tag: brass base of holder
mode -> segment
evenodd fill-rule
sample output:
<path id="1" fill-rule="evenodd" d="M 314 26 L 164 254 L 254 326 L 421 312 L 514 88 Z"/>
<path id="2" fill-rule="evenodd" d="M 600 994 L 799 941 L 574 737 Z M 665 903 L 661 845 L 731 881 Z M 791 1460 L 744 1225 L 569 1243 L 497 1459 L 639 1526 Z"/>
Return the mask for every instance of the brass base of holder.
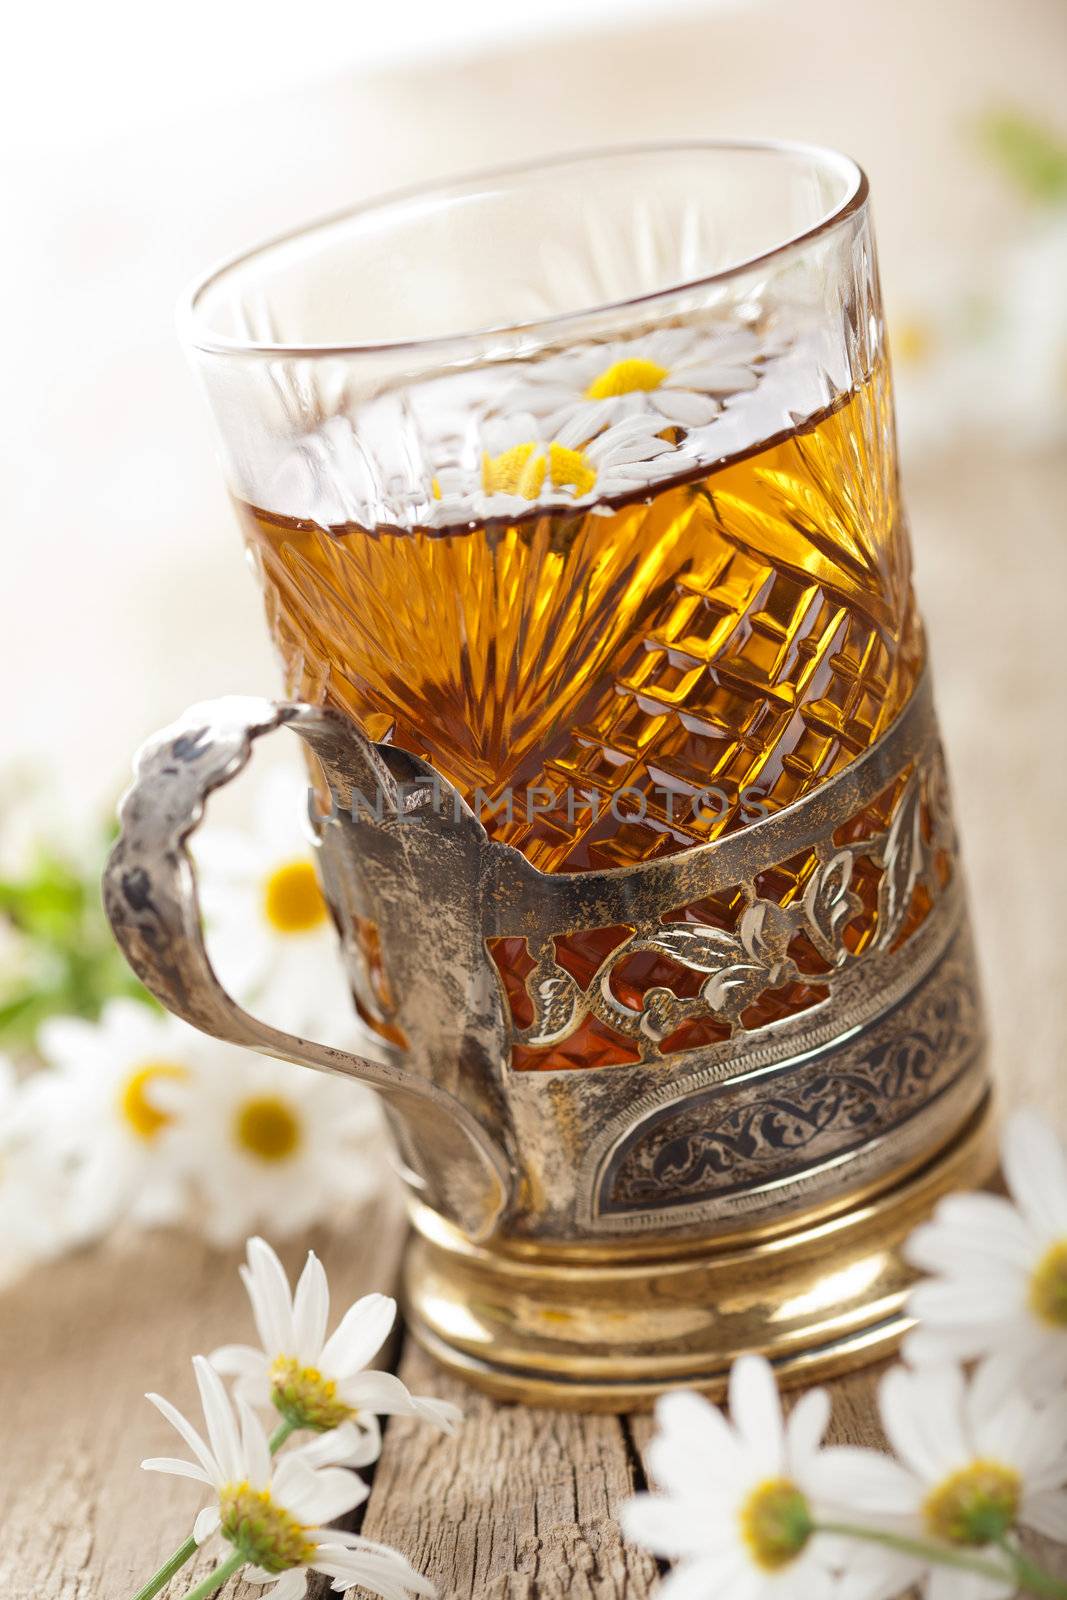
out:
<path id="1" fill-rule="evenodd" d="M 746 1350 L 766 1353 L 785 1384 L 820 1380 L 890 1355 L 912 1323 L 903 1306 L 916 1275 L 903 1258 L 904 1241 L 948 1190 L 979 1187 L 994 1175 L 997 1160 L 988 1098 L 953 1142 L 936 1156 L 875 1193 L 850 1200 L 848 1210 L 796 1218 L 790 1230 L 679 1243 L 639 1256 L 629 1247 L 593 1246 L 580 1259 L 534 1246 L 476 1246 L 424 1208 L 416 1208 L 404 1279 L 408 1323 L 415 1338 L 441 1365 L 498 1400 L 593 1411 L 639 1411 L 669 1389 L 687 1387 L 721 1397 L 731 1362 Z"/>

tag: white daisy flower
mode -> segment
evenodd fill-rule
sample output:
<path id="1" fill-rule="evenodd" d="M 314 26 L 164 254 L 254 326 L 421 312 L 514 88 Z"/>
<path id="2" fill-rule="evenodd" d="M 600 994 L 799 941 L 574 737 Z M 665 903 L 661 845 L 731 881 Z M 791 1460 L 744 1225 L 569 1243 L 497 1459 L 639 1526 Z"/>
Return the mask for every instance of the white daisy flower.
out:
<path id="1" fill-rule="evenodd" d="M 1018 1394 L 1003 1396 L 987 1369 L 980 1369 L 968 1387 L 958 1366 L 944 1366 L 915 1371 L 896 1366 L 882 1381 L 878 1397 L 883 1426 L 898 1460 L 871 1450 L 846 1447 L 826 1454 L 813 1473 L 822 1499 L 844 1505 L 861 1523 L 983 1558 L 982 1564 L 1003 1567 L 1003 1578 L 924 1562 L 905 1552 L 868 1546 L 869 1570 L 878 1569 L 882 1581 L 871 1591 L 872 1600 L 897 1595 L 914 1583 L 925 1579 L 927 1600 L 997 1600 L 1015 1594 L 1019 1580 L 997 1546 L 1021 1526 L 1063 1541 L 1067 1530 L 1067 1395 L 1041 1411 Z"/>
<path id="2" fill-rule="evenodd" d="M 754 360 L 764 353 L 756 333 L 742 327 L 713 333 L 693 326 L 663 329 L 529 363 L 517 385 L 502 398 L 502 406 L 531 412 L 552 431 L 574 421 L 582 438 L 590 438 L 605 427 L 636 416 L 652 422 L 658 431 L 671 424 L 688 429 L 706 426 L 722 411 L 725 398 L 756 387 L 758 378 Z"/>
<path id="3" fill-rule="evenodd" d="M 208 1239 L 222 1247 L 232 1246 L 260 1226 L 283 1238 L 336 1215 L 339 1204 L 363 1202 L 377 1190 L 383 1178 L 379 1115 L 372 1095 L 358 1085 L 213 1041 L 211 1070 L 161 1086 L 158 1100 L 175 1119 L 171 1135 L 177 1158 L 194 1179 L 202 1207 L 201 1223 Z"/>
<path id="4" fill-rule="evenodd" d="M 197 1480 L 214 1490 L 212 1502 L 197 1515 L 193 1532 L 199 1545 L 219 1535 L 248 1564 L 242 1575 L 250 1582 L 272 1585 L 272 1600 L 297 1600 L 305 1593 L 308 1568 L 328 1575 L 339 1592 L 361 1584 L 390 1600 L 406 1600 L 409 1595 L 432 1595 L 435 1589 L 397 1551 L 324 1524 L 352 1510 L 366 1499 L 369 1490 L 357 1474 L 340 1465 L 352 1452 L 356 1430 L 343 1427 L 273 1460 L 264 1430 L 252 1410 L 238 1399 L 239 1423 L 218 1374 L 202 1356 L 194 1360 L 208 1440 L 171 1404 L 155 1393 L 147 1396 L 183 1439 L 195 1458 L 149 1458 L 142 1468 Z"/>
<path id="5" fill-rule="evenodd" d="M 733 1364 L 729 1387 L 730 1418 L 695 1393 L 677 1392 L 660 1399 L 655 1410 L 660 1430 L 649 1449 L 650 1472 L 664 1494 L 639 1494 L 622 1507 L 622 1525 L 627 1537 L 678 1564 L 657 1593 L 664 1600 L 805 1600 L 837 1594 L 835 1574 L 850 1553 L 843 1541 L 815 1531 L 820 1511 L 814 1486 L 816 1466 L 828 1452 L 820 1448 L 831 1410 L 825 1390 L 807 1391 L 784 1423 L 773 1372 L 764 1358 L 746 1355 Z"/>
<path id="6" fill-rule="evenodd" d="M 174 1117 L 161 1098 L 164 1088 L 195 1081 L 209 1041 L 179 1020 L 132 1000 L 114 999 L 105 1005 L 97 1022 L 59 1016 L 43 1023 L 37 1034 L 38 1051 L 49 1067 L 33 1075 L 24 1086 L 28 1113 L 39 1128 L 47 1127 L 49 1140 L 59 1157 L 69 1164 L 70 1214 L 74 1238 L 95 1237 L 124 1216 L 144 1226 L 175 1222 L 187 1208 L 187 1188 L 172 1136 Z"/>
<path id="7" fill-rule="evenodd" d="M 247 1264 L 240 1269 L 251 1304 L 261 1346 L 232 1345 L 215 1350 L 210 1359 L 219 1372 L 237 1377 L 235 1393 L 255 1406 L 273 1406 L 294 1428 L 333 1429 L 344 1423 L 353 1425 L 359 1432 L 358 1454 L 348 1463 L 359 1467 L 377 1458 L 381 1448 L 380 1415 L 415 1416 L 451 1433 L 463 1416 L 458 1407 L 442 1400 L 412 1396 L 400 1379 L 387 1372 L 366 1370 L 390 1333 L 396 1316 L 396 1301 L 380 1294 L 366 1295 L 351 1306 L 328 1338 L 329 1288 L 325 1271 L 313 1252 L 309 1254 L 294 1295 L 278 1256 L 262 1238 L 252 1237 L 247 1244 Z"/>
<path id="8" fill-rule="evenodd" d="M 904 1354 L 912 1364 L 990 1358 L 1005 1391 L 1019 1384 L 1031 1394 L 1050 1393 L 1067 1382 L 1067 1155 L 1045 1119 L 1026 1109 L 1010 1116 L 1002 1134 L 1002 1167 L 1012 1200 L 988 1193 L 952 1194 L 941 1201 L 931 1221 L 915 1230 L 906 1248 L 909 1261 L 932 1276 L 914 1288 L 907 1305 L 920 1324 L 905 1340 Z"/>
<path id="9" fill-rule="evenodd" d="M 193 838 L 208 951 L 222 984 L 254 1014 L 282 1029 L 329 1042 L 349 1042 L 355 1034 L 356 1020 L 333 921 L 319 883 L 307 817 L 309 784 L 296 771 L 277 769 L 268 773 L 254 796 L 252 825 L 246 832 L 208 823 Z"/>
<path id="10" fill-rule="evenodd" d="M 0 1055 L 0 1285 L 12 1279 L 31 1262 L 53 1256 L 61 1250 L 72 1233 L 70 1210 L 65 1203 L 64 1175 L 52 1135 L 52 1118 L 33 1113 L 33 1097 L 26 1083 L 20 1083 L 12 1063 Z"/>
<path id="11" fill-rule="evenodd" d="M 671 474 L 676 468 L 673 446 L 656 433 L 666 424 L 632 416 L 590 439 L 582 420 L 573 418 L 555 430 L 548 430 L 530 413 L 518 413 L 503 421 L 486 421 L 481 432 L 481 462 L 479 475 L 459 469 L 441 469 L 433 483 L 436 498 L 435 523 L 518 515 L 529 510 L 533 504 L 587 506 L 603 500 L 639 492 Z"/>

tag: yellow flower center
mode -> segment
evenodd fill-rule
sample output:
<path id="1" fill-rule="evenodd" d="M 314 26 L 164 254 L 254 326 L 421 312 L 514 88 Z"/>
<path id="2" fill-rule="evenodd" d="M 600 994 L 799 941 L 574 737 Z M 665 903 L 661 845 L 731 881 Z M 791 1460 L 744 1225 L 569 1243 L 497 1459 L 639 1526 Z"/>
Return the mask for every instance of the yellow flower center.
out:
<path id="1" fill-rule="evenodd" d="M 1059 1328 L 1067 1327 L 1067 1240 L 1060 1240 L 1052 1245 L 1041 1258 L 1031 1277 L 1029 1292 L 1029 1307 L 1039 1319 L 1052 1326 Z"/>
<path id="2" fill-rule="evenodd" d="M 173 1120 L 172 1114 L 157 1107 L 150 1097 L 151 1086 L 164 1079 L 179 1080 L 187 1076 L 187 1069 L 179 1064 L 161 1060 L 145 1062 L 134 1070 L 123 1082 L 119 1096 L 119 1111 L 136 1137 L 146 1143 L 153 1142 L 165 1126 Z"/>
<path id="3" fill-rule="evenodd" d="M 949 1475 L 927 1495 L 922 1508 L 927 1531 L 935 1537 L 953 1544 L 981 1546 L 999 1538 L 1013 1526 L 1019 1507 L 1022 1485 L 1018 1472 L 993 1460 L 979 1459 Z"/>
<path id="4" fill-rule="evenodd" d="M 483 455 L 482 485 L 487 494 L 503 493 L 517 495 L 528 500 L 535 500 L 541 492 L 546 473 L 546 460 L 543 452 L 534 440 L 510 447 L 495 456 Z"/>
<path id="5" fill-rule="evenodd" d="M 301 1366 L 295 1358 L 279 1356 L 271 1366 L 271 1396 L 273 1404 L 283 1417 L 296 1427 L 328 1431 L 340 1426 L 354 1414 L 352 1408 L 337 1398 L 336 1381 L 325 1378 L 317 1368 Z"/>
<path id="6" fill-rule="evenodd" d="M 584 495 L 592 490 L 597 480 L 597 472 L 583 451 L 569 448 L 554 442 L 549 445 L 549 469 L 553 487 L 573 487 L 576 497 Z"/>
<path id="7" fill-rule="evenodd" d="M 221 1533 L 250 1563 L 273 1574 L 307 1563 L 315 1556 L 315 1547 L 308 1536 L 310 1530 L 272 1500 L 269 1490 L 253 1490 L 247 1481 L 225 1485 L 220 1491 Z"/>
<path id="8" fill-rule="evenodd" d="M 777 1571 L 790 1563 L 804 1548 L 814 1531 L 808 1500 L 793 1483 L 786 1479 L 768 1479 L 756 1487 L 743 1502 L 740 1511 L 740 1520 L 742 1537 L 758 1567 L 769 1572 Z"/>
<path id="9" fill-rule="evenodd" d="M 619 360 L 607 367 L 591 382 L 586 391 L 586 398 L 596 400 L 619 397 L 637 391 L 651 392 L 659 388 L 665 378 L 669 377 L 669 370 L 648 359 L 634 357 Z"/>
<path id="10" fill-rule="evenodd" d="M 289 1103 L 278 1096 L 266 1095 L 249 1099 L 241 1103 L 234 1118 L 233 1133 L 235 1141 L 242 1150 L 262 1161 L 270 1163 L 284 1161 L 294 1154 L 302 1140 L 301 1124 Z"/>
<path id="11" fill-rule="evenodd" d="M 578 498 L 590 492 L 597 482 L 597 470 L 583 451 L 567 447 L 553 441 L 545 448 L 536 441 L 527 441 L 511 447 L 495 456 L 483 455 L 482 484 L 487 494 L 503 493 L 515 495 L 530 501 L 537 500 L 547 477 L 555 489 L 571 487 Z"/>
<path id="12" fill-rule="evenodd" d="M 934 342 L 928 327 L 919 321 L 911 320 L 896 324 L 892 330 L 891 343 L 893 357 L 903 366 L 921 366 L 929 360 L 933 352 Z"/>
<path id="13" fill-rule="evenodd" d="M 302 858 L 280 864 L 266 878 L 263 891 L 263 909 L 267 920 L 276 931 L 285 934 L 304 933 L 322 924 L 328 917 L 328 909 L 320 887 L 314 864 L 311 860 Z"/>

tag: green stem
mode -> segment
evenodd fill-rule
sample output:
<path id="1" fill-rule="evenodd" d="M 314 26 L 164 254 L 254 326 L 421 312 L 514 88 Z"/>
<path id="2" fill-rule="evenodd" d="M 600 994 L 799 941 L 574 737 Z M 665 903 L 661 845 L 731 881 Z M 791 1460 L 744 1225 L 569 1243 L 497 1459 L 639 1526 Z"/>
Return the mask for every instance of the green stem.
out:
<path id="1" fill-rule="evenodd" d="M 1006 1537 L 997 1541 L 1012 1563 L 1014 1574 L 1020 1585 L 1035 1595 L 1045 1597 L 1049 1600 L 1063 1600 L 1067 1595 L 1067 1584 L 1038 1567 L 1011 1545 Z"/>
<path id="2" fill-rule="evenodd" d="M 845 1523 L 819 1522 L 815 1527 L 820 1531 L 878 1544 L 929 1563 L 952 1567 L 997 1579 L 1012 1575 L 1021 1587 L 1044 1600 L 1067 1600 L 1067 1584 L 1042 1570 L 1017 1551 L 1006 1536 L 995 1541 L 1011 1564 L 1011 1573 L 1007 1575 L 1002 1567 L 981 1557 L 894 1533 Z"/>
<path id="3" fill-rule="evenodd" d="M 188 1592 L 184 1600 L 205 1600 L 216 1593 L 227 1580 L 247 1564 L 246 1557 L 239 1551 L 235 1551 L 193 1589 Z"/>
<path id="4" fill-rule="evenodd" d="M 167 1583 L 191 1558 L 195 1554 L 197 1547 L 195 1539 L 190 1535 L 184 1542 L 134 1596 L 132 1600 L 151 1600 Z"/>
<path id="5" fill-rule="evenodd" d="M 283 1420 L 271 1436 L 269 1443 L 270 1454 L 275 1454 L 282 1445 L 296 1429 L 296 1424 L 288 1420 Z"/>
<path id="6" fill-rule="evenodd" d="M 947 1566 L 1000 1580 L 1011 1576 L 1001 1564 L 946 1547 L 886 1531 L 833 1521 L 818 1521 L 814 1530 L 877 1544 L 929 1563 Z"/>

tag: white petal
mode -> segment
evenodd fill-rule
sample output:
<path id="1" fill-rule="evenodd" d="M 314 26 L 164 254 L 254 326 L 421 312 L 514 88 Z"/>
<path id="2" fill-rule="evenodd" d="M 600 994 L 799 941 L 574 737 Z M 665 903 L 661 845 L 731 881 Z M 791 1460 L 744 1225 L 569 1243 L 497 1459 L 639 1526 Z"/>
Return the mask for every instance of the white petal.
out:
<path id="1" fill-rule="evenodd" d="M 729 1402 L 731 1419 L 735 1428 L 742 1437 L 750 1457 L 768 1477 L 781 1471 L 784 1454 L 782 1411 L 774 1373 L 768 1361 L 761 1356 L 747 1355 L 739 1358 L 734 1362 L 729 1381 Z"/>
<path id="2" fill-rule="evenodd" d="M 451 1402 L 434 1397 L 422 1396 L 410 1396 L 415 1414 L 419 1419 L 449 1435 L 454 1435 L 464 1419 L 464 1413 L 461 1407 Z"/>
<path id="3" fill-rule="evenodd" d="M 381 1415 L 416 1415 L 412 1397 L 403 1382 L 391 1373 L 374 1370 L 361 1372 L 345 1381 L 340 1388 L 341 1397 L 356 1410 Z"/>
<path id="4" fill-rule="evenodd" d="M 927 1600 L 1009 1600 L 1017 1591 L 1016 1583 L 1011 1579 L 997 1580 L 943 1566 L 933 1568 L 927 1581 Z"/>
<path id="5" fill-rule="evenodd" d="M 324 1542 L 318 1549 L 312 1565 L 334 1579 L 332 1588 L 340 1593 L 360 1583 L 389 1600 L 407 1600 L 411 1594 L 433 1596 L 436 1592 L 433 1584 L 415 1570 L 399 1552 L 369 1540 L 360 1539 L 346 1544 Z"/>
<path id="6" fill-rule="evenodd" d="M 1056 1490 L 1025 1497 L 1020 1514 L 1020 1522 L 1037 1533 L 1061 1543 L 1067 1543 L 1067 1492 Z"/>
<path id="7" fill-rule="evenodd" d="M 620 1507 L 619 1519 L 625 1538 L 671 1560 L 707 1551 L 710 1544 L 714 1545 L 714 1530 L 709 1529 L 707 1510 L 697 1496 L 685 1502 L 678 1498 L 639 1493 Z"/>
<path id="8" fill-rule="evenodd" d="M 270 1363 L 263 1351 L 247 1345 L 224 1345 L 211 1352 L 208 1358 L 216 1371 L 225 1376 L 262 1380 L 266 1384 L 268 1380 Z"/>
<path id="9" fill-rule="evenodd" d="M 964 1269 L 988 1273 L 994 1265 L 1022 1270 L 1033 1252 L 1034 1236 L 1020 1213 L 1005 1198 L 991 1195 L 950 1197 L 940 1205 L 932 1221 L 917 1228 L 908 1239 L 905 1252 L 908 1260 L 922 1270 L 956 1276 Z"/>
<path id="10" fill-rule="evenodd" d="M 928 1568 L 915 1559 L 876 1545 L 849 1541 L 846 1569 L 831 1593 L 835 1600 L 901 1600 L 922 1577 Z"/>
<path id="11" fill-rule="evenodd" d="M 811 1460 L 817 1453 L 830 1419 L 831 1405 L 829 1395 L 825 1389 L 815 1389 L 805 1393 L 794 1406 L 786 1423 L 786 1445 L 789 1474 L 796 1479 L 802 1478 Z"/>
<path id="12" fill-rule="evenodd" d="M 240 1271 L 251 1301 L 254 1319 L 265 1353 L 270 1357 L 292 1353 L 294 1338 L 291 1297 L 288 1280 L 279 1258 L 267 1242 L 257 1235 L 247 1241 L 248 1266 Z"/>
<path id="13" fill-rule="evenodd" d="M 651 403 L 664 418 L 687 427 L 702 427 L 710 423 L 719 412 L 720 408 L 716 401 L 704 394 L 694 393 L 685 389 L 665 387 L 650 397 Z"/>
<path id="14" fill-rule="evenodd" d="M 99 1049 L 101 1035 L 92 1023 L 71 1017 L 57 1016 L 44 1021 L 37 1030 L 36 1041 L 38 1051 L 44 1059 L 58 1067 L 63 1067 L 68 1064 L 77 1065 Z"/>
<path id="15" fill-rule="evenodd" d="M 148 1393 L 146 1397 L 176 1430 L 189 1446 L 202 1466 L 209 1481 L 216 1485 L 226 1481 L 219 1464 L 209 1448 L 192 1424 L 167 1400 L 155 1393 Z"/>
<path id="16" fill-rule="evenodd" d="M 377 1293 L 362 1298 L 349 1308 L 338 1327 L 327 1341 L 322 1353 L 321 1364 L 323 1370 L 339 1379 L 346 1378 L 363 1368 L 375 1357 L 391 1331 L 396 1315 L 396 1301 Z"/>
<path id="17" fill-rule="evenodd" d="M 1025 1480 L 1035 1491 L 1057 1489 L 1067 1481 L 1067 1395 L 1060 1393 L 1047 1404 L 1025 1407 L 1029 1423 L 1019 1456 L 1019 1463 Z"/>
<path id="18" fill-rule="evenodd" d="M 965 1323 L 987 1327 L 1001 1325 L 1014 1308 L 992 1293 L 988 1282 L 929 1279 L 918 1284 L 908 1297 L 907 1311 L 921 1321 L 938 1322 L 956 1326 Z"/>
<path id="19" fill-rule="evenodd" d="M 758 382 L 757 375 L 747 367 L 721 363 L 707 362 L 682 365 L 667 383 L 677 384 L 714 395 L 728 396 L 736 392 L 750 390 L 756 387 Z"/>
<path id="20" fill-rule="evenodd" d="M 759 1600 L 767 1592 L 763 1576 L 753 1567 L 746 1565 L 736 1548 L 683 1562 L 672 1570 L 655 1591 L 656 1600 Z M 805 1600 L 817 1600 L 813 1595 Z"/>
<path id="21" fill-rule="evenodd" d="M 738 1440 L 720 1410 L 702 1396 L 689 1391 L 677 1391 L 664 1396 L 656 1403 L 655 1414 L 659 1429 L 648 1449 L 649 1470 L 655 1483 L 660 1487 L 683 1496 L 697 1485 L 706 1488 L 736 1478 L 740 1456 Z"/>
<path id="22" fill-rule="evenodd" d="M 191 1479 L 213 1486 L 212 1480 L 205 1471 L 203 1467 L 180 1458 L 147 1458 L 140 1463 L 143 1470 L 163 1473 Z"/>
<path id="23" fill-rule="evenodd" d="M 268 1440 L 262 1425 L 249 1405 L 243 1398 L 237 1397 L 236 1404 L 241 1423 L 241 1450 L 245 1476 L 253 1488 L 258 1490 L 267 1488 L 271 1481 L 273 1466 Z"/>
<path id="24" fill-rule="evenodd" d="M 213 1454 L 226 1482 L 239 1482 L 244 1476 L 243 1461 L 238 1430 L 231 1403 L 219 1375 L 203 1356 L 194 1356 L 193 1365 Z"/>
<path id="25" fill-rule="evenodd" d="M 953 1366 L 931 1367 L 916 1372 L 898 1366 L 885 1375 L 879 1387 L 879 1408 L 885 1432 L 898 1456 L 917 1474 L 929 1483 L 936 1483 L 949 1471 L 966 1462 L 972 1455 L 962 1429 L 964 1385 L 960 1370 Z"/>
<path id="26" fill-rule="evenodd" d="M 329 1291 L 326 1273 L 314 1252 L 309 1252 L 306 1264 L 298 1282 L 293 1301 L 293 1320 L 295 1339 L 294 1353 L 304 1365 L 317 1365 L 323 1351 L 329 1314 Z"/>
<path id="27" fill-rule="evenodd" d="M 339 1427 L 316 1436 L 293 1451 L 290 1457 L 297 1456 L 305 1463 L 313 1467 L 352 1465 L 351 1457 L 354 1452 L 359 1450 L 361 1441 L 361 1429 L 351 1422 L 346 1422 Z"/>
<path id="28" fill-rule="evenodd" d="M 382 1431 L 376 1415 L 365 1415 L 360 1418 L 358 1425 L 353 1426 L 354 1439 L 351 1449 L 342 1457 L 338 1457 L 337 1464 L 359 1469 L 375 1462 L 381 1454 L 382 1442 Z"/>
<path id="29" fill-rule="evenodd" d="M 360 1504 L 368 1497 L 369 1489 L 356 1473 L 340 1467 L 311 1468 L 302 1458 L 299 1451 L 279 1458 L 272 1486 L 272 1495 L 299 1520 L 307 1524 L 331 1521 Z"/>
<path id="30" fill-rule="evenodd" d="M 902 1354 L 908 1365 L 919 1368 L 955 1361 L 970 1361 L 986 1354 L 999 1335 L 998 1330 L 981 1329 L 970 1326 L 928 1326 L 916 1327 L 907 1334 L 902 1346 Z"/>
<path id="31" fill-rule="evenodd" d="M 274 1585 L 269 1592 L 271 1600 L 301 1600 L 306 1593 L 307 1587 L 306 1571 L 301 1568 L 292 1568 L 278 1575 L 265 1573 L 262 1579 L 253 1578 L 250 1568 L 241 1573 L 245 1581 L 260 1581 Z"/>
<path id="32" fill-rule="evenodd" d="M 216 1532 L 220 1525 L 221 1519 L 218 1504 L 212 1504 L 202 1509 L 198 1514 L 194 1522 L 193 1531 L 193 1537 L 197 1545 L 201 1545 Z"/>
<path id="33" fill-rule="evenodd" d="M 1013 1113 L 1006 1122 L 1002 1137 L 1002 1161 L 1009 1190 L 1027 1218 L 1041 1231 L 1053 1236 L 1067 1236 L 1067 1156 L 1050 1123 L 1034 1110 L 1024 1109 Z"/>
<path id="34" fill-rule="evenodd" d="M 803 1481 L 803 1488 L 815 1500 L 822 1504 L 858 1513 L 906 1516 L 917 1511 L 925 1494 L 925 1485 L 899 1463 L 878 1451 L 859 1447 L 844 1446 L 824 1448 L 809 1465 Z"/>

